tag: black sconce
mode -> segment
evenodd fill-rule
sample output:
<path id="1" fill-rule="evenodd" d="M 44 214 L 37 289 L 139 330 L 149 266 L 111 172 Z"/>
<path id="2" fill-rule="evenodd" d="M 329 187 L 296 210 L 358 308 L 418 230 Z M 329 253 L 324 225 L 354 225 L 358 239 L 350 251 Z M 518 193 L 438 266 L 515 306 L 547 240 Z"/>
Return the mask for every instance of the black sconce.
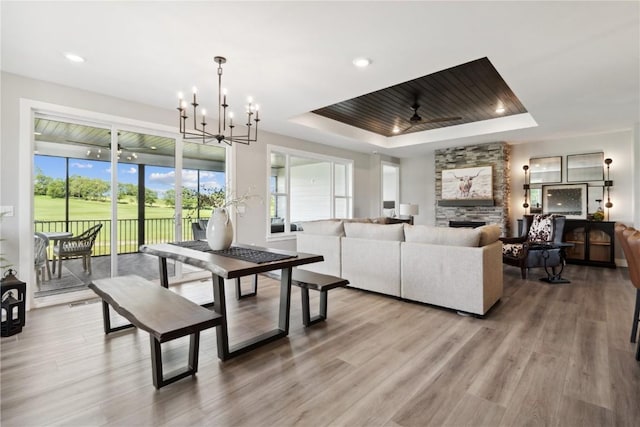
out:
<path id="1" fill-rule="evenodd" d="M 613 185 L 613 181 L 611 180 L 610 179 L 610 164 L 612 163 L 612 159 L 607 157 L 604 161 L 607 167 L 606 181 L 605 179 L 604 184 L 607 194 L 607 203 L 606 201 L 605 206 L 607 209 L 607 220 L 609 220 L 609 209 L 614 205 L 611 203 L 610 196 L 610 189 Z"/>
<path id="2" fill-rule="evenodd" d="M 0 329 L 0 336 L 5 337 L 11 336 L 21 332 L 22 328 L 25 324 L 25 302 L 26 284 L 15 277 L 15 270 L 9 269 L 5 275 L 0 281 L 1 305 L 1 315 L 2 319 Z"/>
<path id="3" fill-rule="evenodd" d="M 529 195 L 530 187 L 529 174 L 528 172 L 529 168 L 528 164 L 523 166 L 524 173 L 525 175 L 523 188 L 525 192 L 524 193 L 524 199 L 523 208 L 525 208 L 525 212 L 526 214 L 526 209 L 529 208 Z"/>

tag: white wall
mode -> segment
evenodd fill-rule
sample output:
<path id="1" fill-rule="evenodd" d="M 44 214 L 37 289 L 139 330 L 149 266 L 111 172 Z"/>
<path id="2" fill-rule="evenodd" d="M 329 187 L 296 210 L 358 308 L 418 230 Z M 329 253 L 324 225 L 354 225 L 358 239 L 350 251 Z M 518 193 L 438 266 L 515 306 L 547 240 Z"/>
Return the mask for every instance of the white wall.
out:
<path id="1" fill-rule="evenodd" d="M 400 200 L 404 203 L 409 203 L 418 204 L 419 208 L 419 215 L 414 217 L 414 224 L 419 225 L 435 225 L 435 209 L 436 205 L 435 192 L 435 151 L 421 157 L 402 158 L 400 162 Z"/>
<path id="2" fill-rule="evenodd" d="M 28 252 L 24 252 L 25 245 L 21 248 L 20 242 L 32 240 L 32 208 L 23 213 L 18 208 L 25 197 L 30 199 L 30 183 L 15 182 L 24 168 L 31 170 L 30 158 L 20 159 L 20 99 L 25 99 L 54 104 L 134 120 L 157 124 L 166 129 L 176 126 L 175 111 L 169 106 L 165 110 L 83 90 L 50 83 L 2 72 L 0 77 L 1 97 L 0 122 L 1 126 L 0 163 L 0 206 L 14 206 L 15 216 L 3 218 L 0 228 L 3 241 L 0 251 L 19 271 L 21 279 L 35 284 Z M 261 205 L 250 203 L 245 215 L 235 221 L 238 242 L 266 245 L 267 221 L 267 188 L 268 162 L 266 158 L 266 144 L 273 144 L 341 158 L 354 160 L 354 216 L 370 216 L 378 212 L 370 209 L 370 201 L 379 199 L 380 174 L 370 172 L 371 155 L 349 151 L 262 131 L 258 142 L 248 146 L 235 144 L 233 156 L 236 160 L 231 172 L 235 179 L 236 190 L 240 195 L 250 188 L 264 197 Z M 285 242 L 269 242 L 270 247 L 295 248 L 295 241 L 290 240 Z M 20 187 L 29 189 L 21 192 Z"/>
<path id="3" fill-rule="evenodd" d="M 603 152 L 605 158 L 611 158 L 613 161 L 610 168 L 610 176 L 614 183 L 610 193 L 613 206 L 609 212 L 611 221 L 618 221 L 630 224 L 634 224 L 634 199 L 638 199 L 634 192 L 634 170 L 633 130 L 620 132 L 586 136 L 548 141 L 535 141 L 527 144 L 513 145 L 511 155 L 511 203 L 510 216 L 512 221 L 511 230 L 517 231 L 516 220 L 524 214 L 524 209 L 522 205 L 522 188 L 524 181 L 524 173 L 522 169 L 522 165 L 528 164 L 530 158 L 536 157 L 563 156 L 563 182 L 566 182 L 566 155 L 596 152 Z"/>

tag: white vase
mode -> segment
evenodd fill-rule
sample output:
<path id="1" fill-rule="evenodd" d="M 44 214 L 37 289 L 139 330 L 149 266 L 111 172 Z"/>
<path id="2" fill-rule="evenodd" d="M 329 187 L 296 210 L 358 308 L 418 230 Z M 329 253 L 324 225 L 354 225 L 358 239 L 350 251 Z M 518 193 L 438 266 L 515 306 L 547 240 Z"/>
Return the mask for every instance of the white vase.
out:
<path id="1" fill-rule="evenodd" d="M 233 238 L 233 226 L 228 212 L 226 208 L 215 208 L 212 213 L 207 225 L 206 236 L 209 247 L 213 250 L 219 250 L 228 249 L 231 245 Z"/>

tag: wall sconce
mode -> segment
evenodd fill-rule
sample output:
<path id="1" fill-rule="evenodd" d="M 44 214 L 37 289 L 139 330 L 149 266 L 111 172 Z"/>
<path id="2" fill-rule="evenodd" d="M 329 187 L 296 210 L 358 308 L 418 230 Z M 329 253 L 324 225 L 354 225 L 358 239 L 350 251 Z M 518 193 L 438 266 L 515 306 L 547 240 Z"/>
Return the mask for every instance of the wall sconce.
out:
<path id="1" fill-rule="evenodd" d="M 611 180 L 610 179 L 610 164 L 612 163 L 612 159 L 607 157 L 604 161 L 607 167 L 606 180 L 604 181 L 604 185 L 606 189 L 607 195 L 607 203 L 606 201 L 605 206 L 607 209 L 607 220 L 609 220 L 609 209 L 614 205 L 611 203 L 610 196 L 610 189 L 613 185 L 613 181 Z"/>
<path id="2" fill-rule="evenodd" d="M 410 224 L 413 225 L 414 216 L 419 214 L 419 208 L 417 204 L 402 204 L 401 202 L 399 209 L 399 214 L 401 218 L 409 218 L 410 220 Z"/>
<path id="3" fill-rule="evenodd" d="M 530 185 L 529 172 L 528 174 L 529 166 L 525 165 L 521 168 L 523 168 L 525 176 L 524 179 L 524 183 L 523 187 L 524 191 L 524 199 L 523 208 L 525 208 L 525 212 L 526 214 L 526 209 L 529 208 L 529 197 Z"/>

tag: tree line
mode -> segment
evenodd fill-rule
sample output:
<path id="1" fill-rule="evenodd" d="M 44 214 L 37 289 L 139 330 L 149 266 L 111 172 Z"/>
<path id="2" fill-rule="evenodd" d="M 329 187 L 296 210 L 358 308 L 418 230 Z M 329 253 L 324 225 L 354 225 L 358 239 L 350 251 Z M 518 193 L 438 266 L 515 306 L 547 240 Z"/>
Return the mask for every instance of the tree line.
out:
<path id="1" fill-rule="evenodd" d="M 100 179 L 74 175 L 69 177 L 69 197 L 94 201 L 107 201 L 110 197 L 110 182 Z M 223 188 L 204 189 L 199 193 L 195 190 L 182 187 L 182 207 L 188 209 L 205 208 L 210 208 L 223 205 L 225 200 L 225 192 Z M 42 195 L 54 198 L 66 198 L 66 185 L 64 179 L 51 177 L 44 174 L 39 168 L 36 174 L 34 185 L 34 195 Z M 171 189 L 165 192 L 160 200 L 157 192 L 145 187 L 144 204 L 150 206 L 161 200 L 165 205 L 171 207 L 175 207 L 175 190 Z M 129 198 L 137 201 L 138 195 L 138 185 L 127 183 L 119 183 L 117 197 L 119 201 Z"/>

